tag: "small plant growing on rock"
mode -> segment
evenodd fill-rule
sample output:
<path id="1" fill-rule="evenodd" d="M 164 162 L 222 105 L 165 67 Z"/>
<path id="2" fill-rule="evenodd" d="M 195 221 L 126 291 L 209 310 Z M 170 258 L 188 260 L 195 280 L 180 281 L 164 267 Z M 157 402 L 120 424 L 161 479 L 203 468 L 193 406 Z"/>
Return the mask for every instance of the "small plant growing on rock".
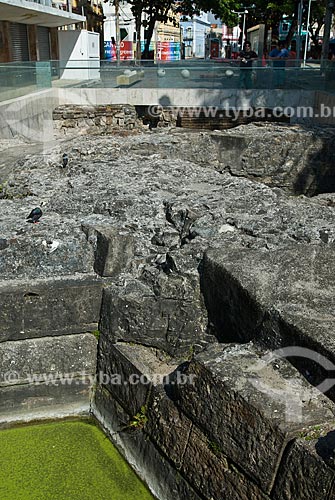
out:
<path id="1" fill-rule="evenodd" d="M 138 413 L 135 415 L 133 417 L 129 423 L 129 427 L 132 428 L 142 429 L 146 424 L 148 420 L 148 418 L 146 414 L 147 412 L 147 406 L 143 405 Z"/>
<path id="2" fill-rule="evenodd" d="M 93 333 L 92 334 L 96 337 L 97 341 L 99 340 L 100 336 L 100 332 L 99 330 L 95 330 L 91 332 Z"/>
<path id="3" fill-rule="evenodd" d="M 310 429 L 300 432 L 299 437 L 304 440 L 307 441 L 315 440 L 320 438 L 322 434 L 322 429 L 320 425 L 316 425 Z"/>
<path id="4" fill-rule="evenodd" d="M 208 444 L 209 449 L 218 457 L 222 454 L 222 451 L 220 447 L 217 443 L 213 441 L 209 441 Z"/>

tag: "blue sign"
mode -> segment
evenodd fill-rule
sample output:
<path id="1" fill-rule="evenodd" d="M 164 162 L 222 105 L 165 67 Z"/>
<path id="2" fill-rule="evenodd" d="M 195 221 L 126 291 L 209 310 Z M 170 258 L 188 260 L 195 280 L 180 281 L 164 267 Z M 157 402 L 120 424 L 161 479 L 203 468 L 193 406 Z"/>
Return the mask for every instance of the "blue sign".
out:
<path id="1" fill-rule="evenodd" d="M 108 60 L 109 60 L 113 59 L 112 42 L 110 41 L 104 41 L 104 58 Z"/>

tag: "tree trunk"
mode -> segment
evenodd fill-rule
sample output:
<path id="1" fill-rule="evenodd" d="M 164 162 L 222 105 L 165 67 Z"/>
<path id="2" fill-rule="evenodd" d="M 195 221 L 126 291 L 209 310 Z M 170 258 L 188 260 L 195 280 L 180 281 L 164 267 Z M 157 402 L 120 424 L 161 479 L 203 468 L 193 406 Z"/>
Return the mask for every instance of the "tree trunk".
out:
<path id="1" fill-rule="evenodd" d="M 154 31 L 156 20 L 156 16 L 154 15 L 153 14 L 150 18 L 148 27 L 147 32 L 147 36 L 143 55 L 144 59 L 149 59 L 150 45 L 151 41 Z"/>
<path id="2" fill-rule="evenodd" d="M 133 5 L 132 9 L 131 9 L 135 20 L 136 42 L 136 62 L 140 61 L 141 59 L 141 36 L 142 16 L 143 10 L 141 6 L 137 5 Z"/>
<path id="3" fill-rule="evenodd" d="M 141 59 L 141 18 L 142 12 L 141 12 L 135 21 L 136 35 L 136 60 L 138 63 Z"/>
<path id="4" fill-rule="evenodd" d="M 299 8 L 300 0 L 299 0 L 295 2 L 294 8 L 294 12 L 292 18 L 292 22 L 287 36 L 285 40 L 288 46 L 290 45 L 293 37 L 297 29 L 298 16 L 298 12 Z"/>

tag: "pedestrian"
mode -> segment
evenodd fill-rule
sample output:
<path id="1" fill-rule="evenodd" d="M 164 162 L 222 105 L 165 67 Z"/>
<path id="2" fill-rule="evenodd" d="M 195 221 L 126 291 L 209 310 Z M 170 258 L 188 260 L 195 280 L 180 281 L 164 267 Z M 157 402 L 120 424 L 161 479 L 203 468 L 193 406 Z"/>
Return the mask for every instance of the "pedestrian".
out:
<path id="1" fill-rule="evenodd" d="M 244 43 L 243 50 L 239 54 L 238 59 L 240 62 L 240 87 L 243 88 L 248 89 L 252 88 L 253 83 L 252 80 L 252 65 L 253 61 L 257 60 L 258 58 L 257 54 L 251 49 L 251 44 L 248 40 Z"/>
<path id="2" fill-rule="evenodd" d="M 289 53 L 287 49 L 285 41 L 280 41 L 272 51 L 270 52 L 269 57 L 273 62 L 273 68 L 275 68 L 274 75 L 274 88 L 283 88 L 285 83 L 285 72 L 286 60 L 288 59 Z"/>

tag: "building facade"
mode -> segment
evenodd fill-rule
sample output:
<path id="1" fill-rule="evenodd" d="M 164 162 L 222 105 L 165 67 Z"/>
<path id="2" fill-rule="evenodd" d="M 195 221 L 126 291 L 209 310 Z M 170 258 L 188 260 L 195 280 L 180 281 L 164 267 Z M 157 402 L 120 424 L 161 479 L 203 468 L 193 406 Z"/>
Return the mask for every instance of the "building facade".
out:
<path id="1" fill-rule="evenodd" d="M 170 13 L 173 21 L 165 23 L 158 22 L 156 23 L 150 46 L 150 53 L 153 58 L 159 60 L 178 60 L 181 56 L 181 35 L 180 18 L 179 14 Z M 119 5 L 120 48 L 120 60 L 129 60 L 135 58 L 136 44 L 136 29 L 135 20 L 129 3 L 121 1 Z M 106 2 L 103 6 L 105 18 L 104 25 L 105 58 L 112 60 L 116 58 L 116 20 L 115 7 Z M 141 46 L 143 51 L 146 38 L 146 30 L 144 26 L 146 21 L 146 13 L 143 14 L 141 33 Z"/>
<path id="2" fill-rule="evenodd" d="M 0 62 L 4 63 L 11 62 L 36 61 L 44 61 L 52 59 L 58 59 L 58 28 L 71 25 L 76 25 L 82 27 L 86 19 L 81 13 L 77 13 L 72 7 L 72 3 L 68 0 L 0 0 Z"/>
<path id="3" fill-rule="evenodd" d="M 209 17 L 209 13 L 202 12 L 199 16 L 189 17 L 183 17 L 181 23 L 183 42 L 183 50 L 185 58 L 205 58 L 206 38 L 210 31 L 211 25 Z"/>

